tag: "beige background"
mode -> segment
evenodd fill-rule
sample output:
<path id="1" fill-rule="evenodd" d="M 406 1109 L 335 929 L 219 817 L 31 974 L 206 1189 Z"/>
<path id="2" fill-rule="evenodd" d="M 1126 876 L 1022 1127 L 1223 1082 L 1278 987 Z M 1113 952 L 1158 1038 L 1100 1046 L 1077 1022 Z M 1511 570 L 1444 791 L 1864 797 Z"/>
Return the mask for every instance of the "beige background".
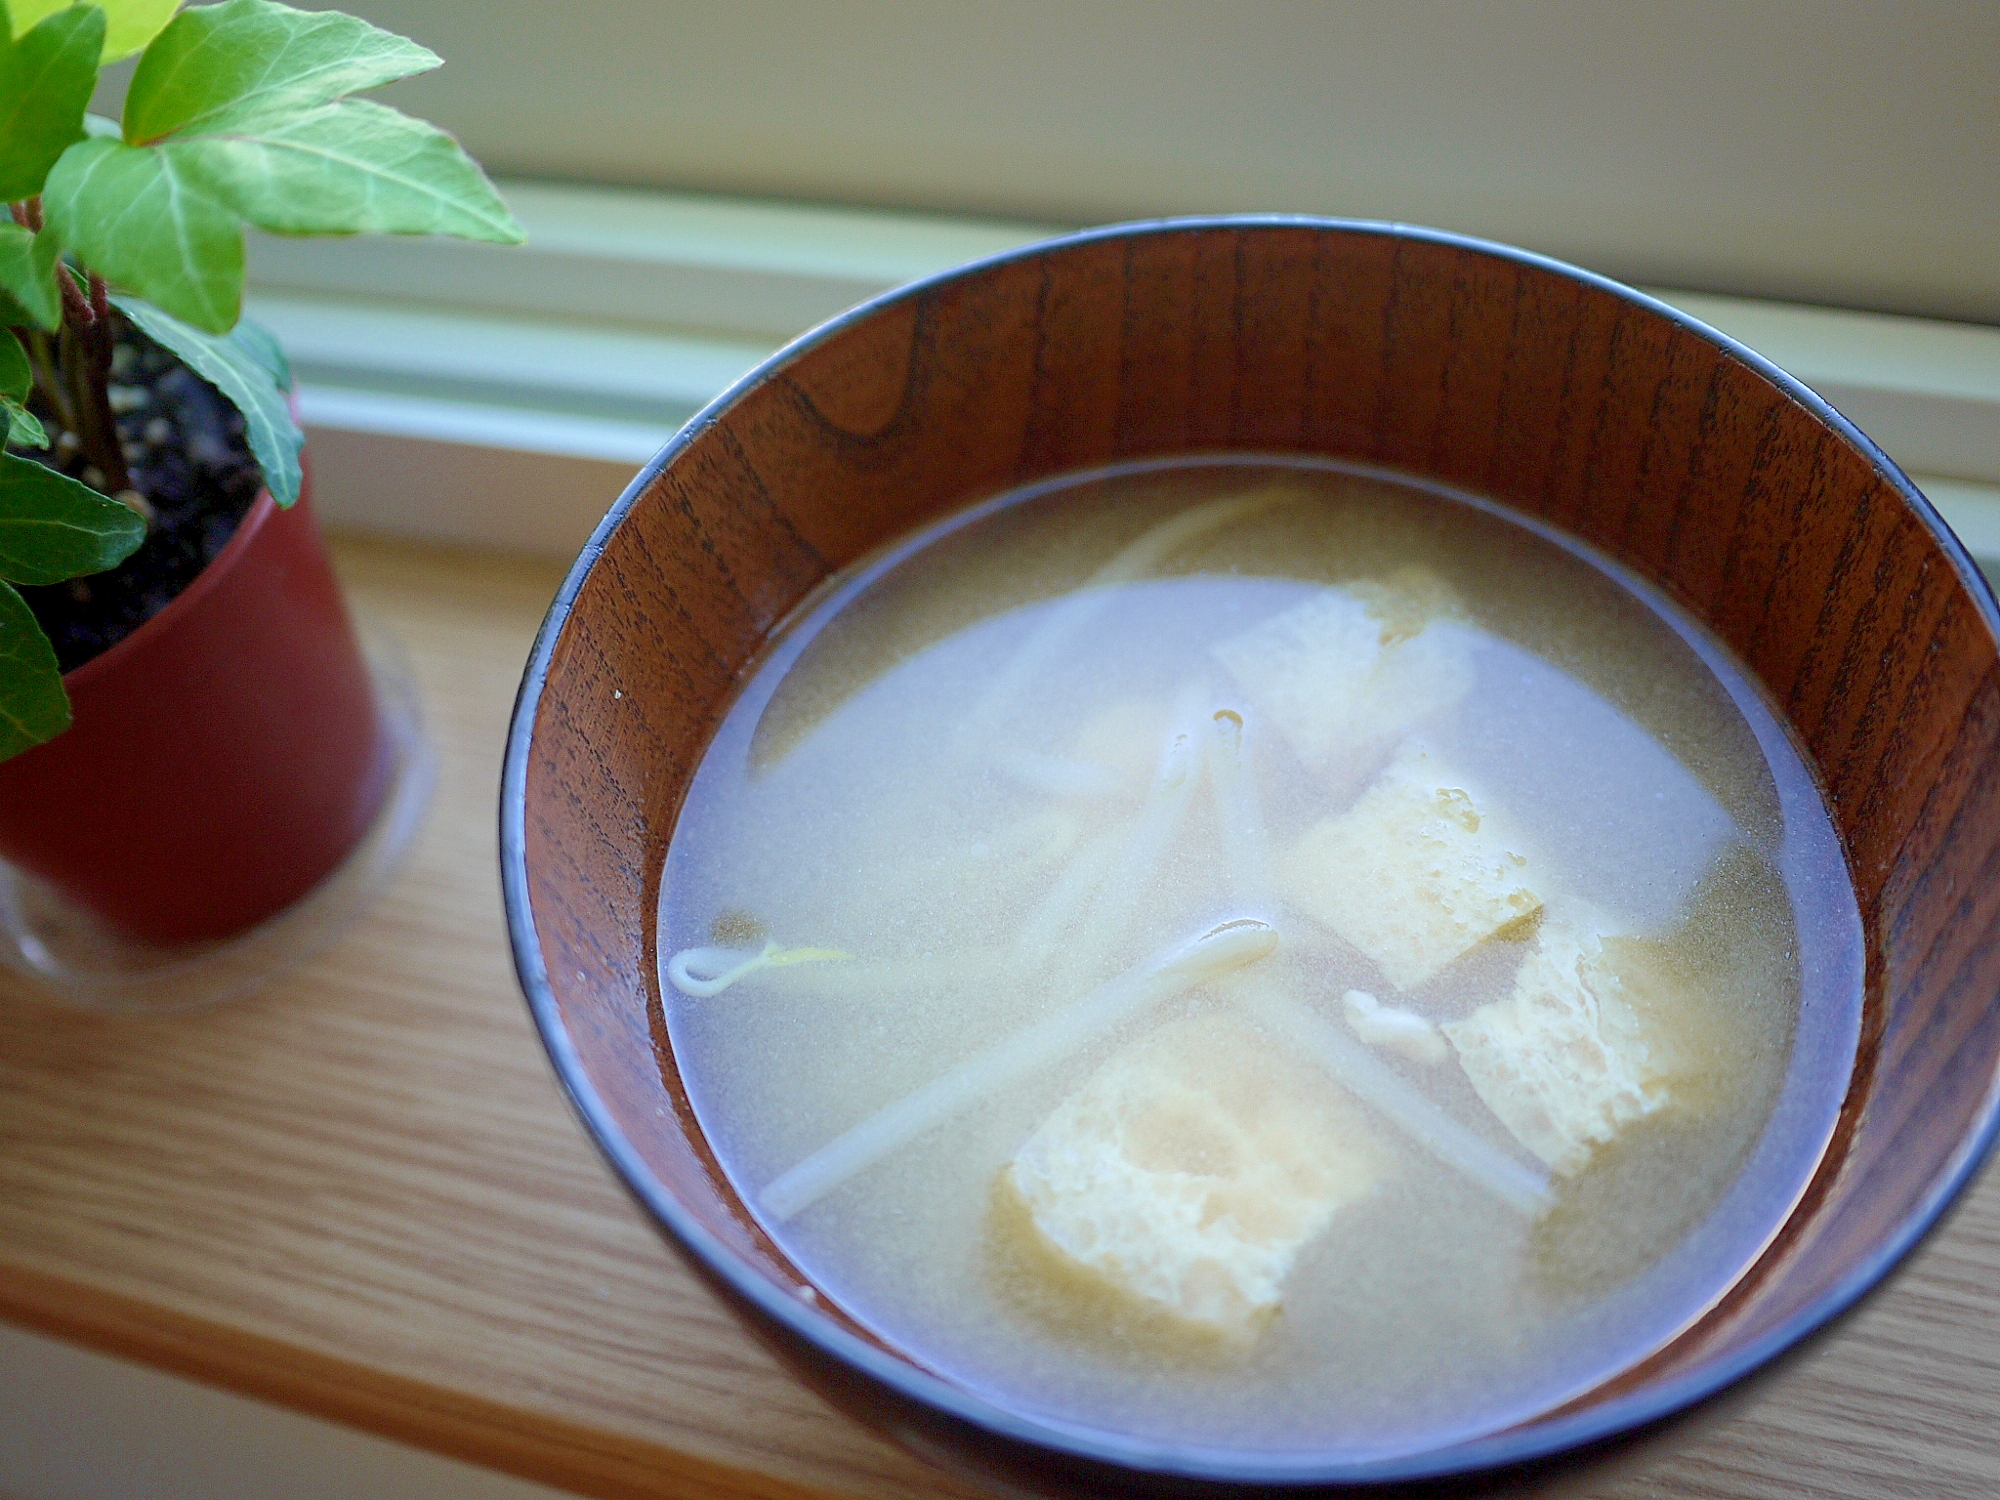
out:
<path id="1" fill-rule="evenodd" d="M 2000 5 L 1991 0 L 1791 0 L 1470 3 L 1466 0 L 1115 0 L 728 0 L 341 0 L 343 7 L 416 37 L 446 56 L 444 71 L 381 96 L 450 127 L 496 173 L 1080 221 L 1197 211 L 1286 210 L 1403 219 L 1509 240 L 1633 281 L 2000 322 Z"/>

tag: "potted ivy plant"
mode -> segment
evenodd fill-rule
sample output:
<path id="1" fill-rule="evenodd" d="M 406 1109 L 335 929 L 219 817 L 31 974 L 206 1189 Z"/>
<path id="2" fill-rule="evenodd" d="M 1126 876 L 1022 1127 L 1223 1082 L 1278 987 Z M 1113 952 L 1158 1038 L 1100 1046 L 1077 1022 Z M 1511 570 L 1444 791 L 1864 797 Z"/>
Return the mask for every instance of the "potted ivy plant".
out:
<path id="1" fill-rule="evenodd" d="M 0 224 L 0 400 L 8 450 L 0 456 L 0 855 L 124 935 L 165 947 L 239 934 L 290 905 L 341 865 L 367 831 L 384 800 L 392 761 L 371 679 L 307 504 L 286 364 L 273 340 L 241 318 L 245 224 L 278 234 L 440 233 L 513 243 L 523 236 L 481 170 L 444 131 L 354 94 L 439 65 L 431 51 L 348 15 L 242 0 L 176 10 L 175 0 L 0 0 Z M 119 121 L 87 113 L 102 64 L 139 53 Z"/>

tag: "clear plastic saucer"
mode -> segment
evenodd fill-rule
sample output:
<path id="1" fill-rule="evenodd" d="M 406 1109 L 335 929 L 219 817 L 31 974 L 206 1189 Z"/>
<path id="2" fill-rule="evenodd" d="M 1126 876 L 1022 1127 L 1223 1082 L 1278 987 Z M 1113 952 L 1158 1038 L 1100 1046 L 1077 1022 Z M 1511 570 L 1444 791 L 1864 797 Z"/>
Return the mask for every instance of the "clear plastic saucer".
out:
<path id="1" fill-rule="evenodd" d="M 435 781 L 435 758 L 424 730 L 422 703 L 401 642 L 372 622 L 361 631 L 384 731 L 392 744 L 391 781 L 375 821 L 344 863 L 291 906 L 232 938 L 163 947 L 127 937 L 43 882 L 0 861 L 0 990 L 75 1008 L 108 1013 L 156 1014 L 208 1005 L 247 994 L 284 974 L 341 937 L 395 876 L 415 837 Z"/>

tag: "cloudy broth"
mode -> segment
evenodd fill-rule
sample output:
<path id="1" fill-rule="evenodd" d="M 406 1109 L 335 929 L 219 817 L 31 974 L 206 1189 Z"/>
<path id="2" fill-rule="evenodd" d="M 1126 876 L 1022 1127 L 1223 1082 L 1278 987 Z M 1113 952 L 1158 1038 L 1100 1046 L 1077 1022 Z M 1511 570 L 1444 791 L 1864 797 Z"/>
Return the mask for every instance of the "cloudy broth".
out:
<path id="1" fill-rule="evenodd" d="M 1839 845 L 1808 767 L 1741 667 L 1654 592 L 1571 544 L 1480 501 L 1333 465 L 1238 460 L 1142 466 L 1077 476 L 994 500 L 905 540 L 840 577 L 792 620 L 750 674 L 694 776 L 666 859 L 658 918 L 666 1024 L 691 1104 L 726 1173 L 821 1293 L 925 1366 L 1005 1407 L 1067 1425 L 1209 1448 L 1389 1456 L 1509 1426 L 1577 1396 L 1672 1338 L 1750 1264 L 1798 1198 L 1828 1140 L 1858 1037 L 1863 943 Z"/>

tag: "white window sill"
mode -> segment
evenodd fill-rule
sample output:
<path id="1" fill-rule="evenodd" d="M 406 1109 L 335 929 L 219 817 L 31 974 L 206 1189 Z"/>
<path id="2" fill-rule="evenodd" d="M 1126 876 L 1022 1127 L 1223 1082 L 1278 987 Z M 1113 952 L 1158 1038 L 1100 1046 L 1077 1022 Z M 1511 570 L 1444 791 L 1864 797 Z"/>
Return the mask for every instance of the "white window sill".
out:
<path id="1" fill-rule="evenodd" d="M 335 523 L 411 536 L 572 555 L 632 473 L 707 401 L 785 341 L 860 300 L 921 276 L 1063 231 L 1063 226 L 978 221 L 528 183 L 501 184 L 531 240 L 518 250 L 442 240 L 253 241 L 250 311 L 279 334 L 297 368 L 318 507 Z M 1826 396 L 1912 475 L 1983 565 L 2000 569 L 2000 328 L 1653 289 L 1657 295 L 1743 341 Z"/>

